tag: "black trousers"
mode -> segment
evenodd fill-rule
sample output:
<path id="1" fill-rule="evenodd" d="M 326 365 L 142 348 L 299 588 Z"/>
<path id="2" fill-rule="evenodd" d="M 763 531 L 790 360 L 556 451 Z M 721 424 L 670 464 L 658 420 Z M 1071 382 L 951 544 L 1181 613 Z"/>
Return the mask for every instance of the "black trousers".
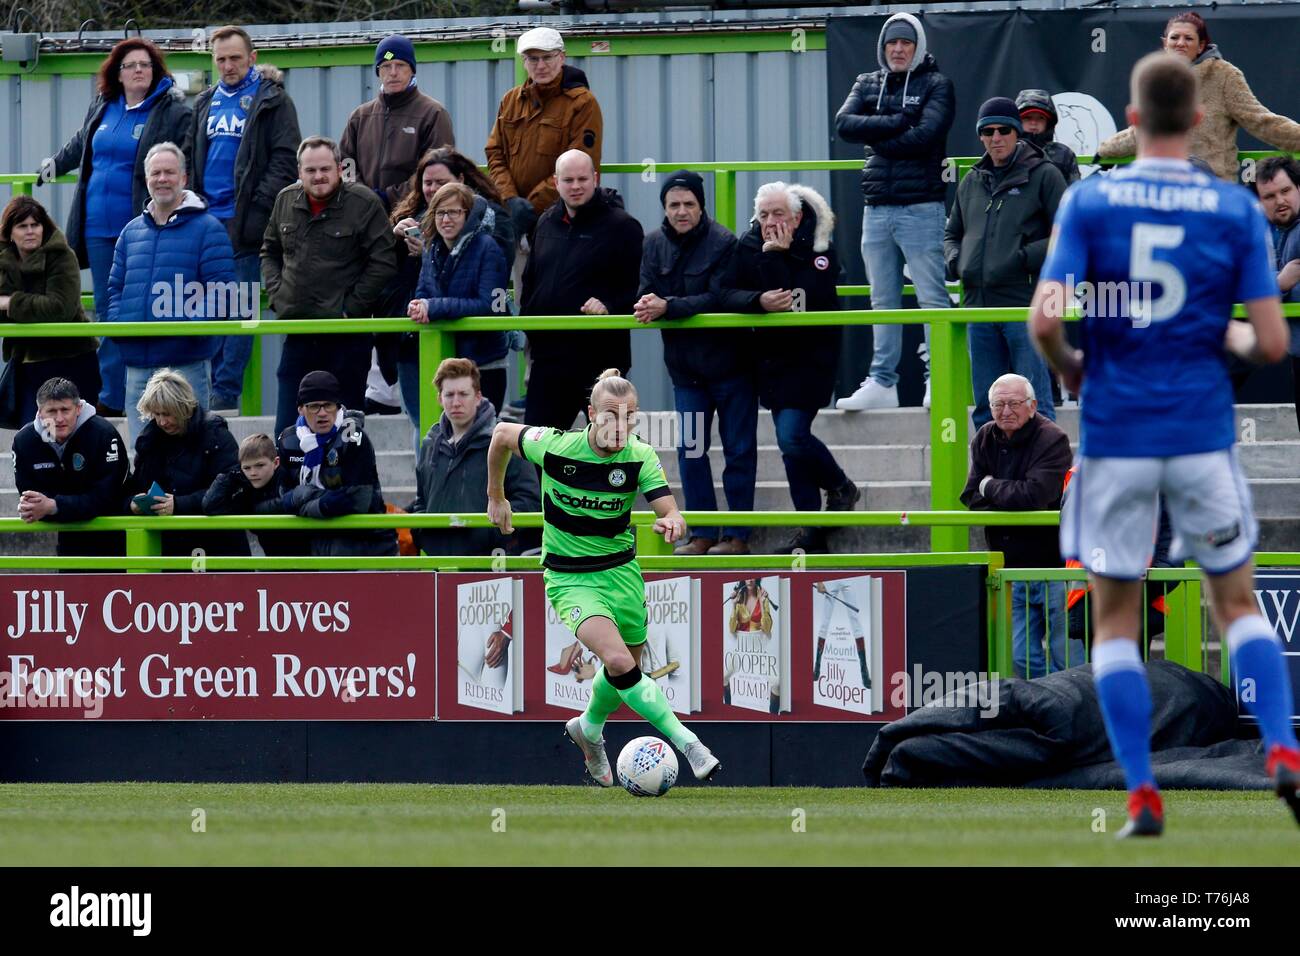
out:
<path id="1" fill-rule="evenodd" d="M 36 395 L 41 385 L 50 378 L 59 377 L 69 379 L 76 385 L 83 400 L 93 406 L 99 400 L 101 381 L 97 352 L 91 351 L 74 356 L 31 363 L 17 363 L 14 367 L 16 382 L 18 409 L 25 423 L 34 420 L 37 410 Z"/>
<path id="2" fill-rule="evenodd" d="M 604 369 L 575 368 L 556 361 L 539 361 L 535 358 L 529 379 L 525 412 L 525 424 L 547 426 L 565 430 L 571 429 L 577 416 L 586 413 L 589 404 L 590 394 L 597 375 Z"/>

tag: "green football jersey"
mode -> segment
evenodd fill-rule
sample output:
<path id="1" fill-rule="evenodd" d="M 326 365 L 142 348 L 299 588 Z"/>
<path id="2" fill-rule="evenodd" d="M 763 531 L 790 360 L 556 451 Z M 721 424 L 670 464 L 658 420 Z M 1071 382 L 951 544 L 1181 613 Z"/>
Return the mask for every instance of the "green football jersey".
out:
<path id="1" fill-rule="evenodd" d="M 634 537 L 629 518 L 638 491 L 650 501 L 671 493 L 655 449 L 632 434 L 625 447 L 612 456 L 602 457 L 590 448 L 587 430 L 567 431 L 538 426 L 520 432 L 519 449 L 524 458 L 542 467 L 541 495 L 545 521 L 542 540 L 543 566 L 559 572 L 595 572 L 619 566 L 635 558 Z"/>

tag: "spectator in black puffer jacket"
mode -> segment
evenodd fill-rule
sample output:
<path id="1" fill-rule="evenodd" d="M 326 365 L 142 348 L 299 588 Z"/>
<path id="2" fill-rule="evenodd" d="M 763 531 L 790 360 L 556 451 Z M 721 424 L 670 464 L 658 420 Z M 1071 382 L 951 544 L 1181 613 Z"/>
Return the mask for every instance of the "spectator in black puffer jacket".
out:
<path id="1" fill-rule="evenodd" d="M 836 285 L 841 269 L 831 242 L 835 218 L 826 200 L 810 187 L 773 182 L 758 188 L 751 228 L 741 237 L 724 282 L 724 311 L 748 313 L 836 311 L 839 307 Z M 770 409 L 793 504 L 798 511 L 820 511 L 824 489 L 827 510 L 853 510 L 862 493 L 845 473 L 825 444 L 811 432 L 818 410 L 830 401 L 842 336 L 842 326 L 765 326 L 761 321 L 753 336 L 760 403 Z M 824 553 L 828 547 L 824 528 L 802 528 L 779 553 Z"/>
<path id="2" fill-rule="evenodd" d="M 904 260 L 909 269 L 920 307 L 930 309 L 951 306 L 944 281 L 943 247 L 946 137 L 956 115 L 953 82 L 939 71 L 934 57 L 926 51 L 926 36 L 920 21 L 902 12 L 888 18 L 877 42 L 878 71 L 859 75 L 850 94 L 836 115 L 836 133 L 846 142 L 865 143 L 866 160 L 862 180 L 865 203 L 862 236 L 862 254 L 871 288 L 871 308 L 891 310 L 901 308 Z M 902 350 L 902 325 L 873 326 L 874 354 L 867 377 L 857 391 L 836 403 L 839 408 L 852 411 L 897 407 L 897 366 Z M 928 408 L 929 382 L 924 403 Z"/>
<path id="3" fill-rule="evenodd" d="M 374 448 L 364 430 L 364 413 L 342 407 L 340 382 L 331 374 L 320 370 L 307 373 L 302 379 L 297 396 L 299 414 L 297 423 L 284 429 L 279 436 L 280 486 L 285 491 L 282 500 L 286 513 L 313 518 L 330 518 L 353 514 L 384 514 L 386 509 L 378 475 Z M 313 556 L 397 556 L 396 534 L 391 528 L 359 531 L 312 532 L 309 553 Z"/>
<path id="4" fill-rule="evenodd" d="M 190 382 L 174 370 L 163 368 L 151 375 L 136 408 L 148 421 L 136 441 L 135 469 L 126 486 L 131 496 L 124 503 L 124 509 L 134 514 L 145 514 L 134 502 L 134 495 L 145 494 L 156 481 L 164 493 L 149 507 L 155 515 L 203 515 L 203 498 L 219 475 L 238 465 L 238 445 L 221 416 L 202 410 Z M 163 555 L 189 555 L 199 552 L 210 555 L 249 556 L 247 540 L 242 531 L 214 531 L 206 532 L 169 532 L 161 535 Z"/>
<path id="5" fill-rule="evenodd" d="M 757 396 L 753 369 L 752 329 L 675 329 L 666 321 L 662 331 L 665 361 L 673 383 L 675 407 L 680 419 L 678 461 L 688 510 L 717 511 L 717 503 L 708 453 L 713 416 L 717 412 L 724 456 L 723 484 L 729 511 L 753 511 L 757 461 Z M 696 173 L 683 170 L 668 175 L 659 192 L 666 216 L 660 229 L 646 235 L 642 256 L 639 297 L 633 311 L 640 323 L 678 319 L 721 310 L 723 279 L 736 245 L 735 235 L 704 213 L 703 179 Z M 719 538 L 716 528 L 693 528 L 690 542 L 677 546 L 675 555 L 748 554 L 749 528 L 731 527 Z"/>

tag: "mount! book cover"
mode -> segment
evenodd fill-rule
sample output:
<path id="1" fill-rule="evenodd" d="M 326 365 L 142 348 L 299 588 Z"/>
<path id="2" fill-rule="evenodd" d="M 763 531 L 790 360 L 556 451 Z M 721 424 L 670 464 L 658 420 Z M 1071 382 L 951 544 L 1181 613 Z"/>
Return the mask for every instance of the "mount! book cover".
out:
<path id="1" fill-rule="evenodd" d="M 885 680 L 882 671 L 882 585 L 879 577 L 865 576 L 813 582 L 812 587 L 813 627 L 813 699 L 815 704 L 861 714 L 879 713 L 882 709 Z"/>

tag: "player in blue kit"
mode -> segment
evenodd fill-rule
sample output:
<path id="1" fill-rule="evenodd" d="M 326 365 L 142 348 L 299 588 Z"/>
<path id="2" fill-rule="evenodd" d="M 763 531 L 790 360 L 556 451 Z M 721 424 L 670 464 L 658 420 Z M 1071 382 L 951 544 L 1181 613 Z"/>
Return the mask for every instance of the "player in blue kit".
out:
<path id="1" fill-rule="evenodd" d="M 1174 550 L 1191 554 L 1206 572 L 1215 621 L 1230 652 L 1239 699 L 1258 720 L 1276 790 L 1300 819 L 1300 753 L 1290 721 L 1291 687 L 1279 641 L 1254 601 L 1252 556 L 1258 529 L 1235 449 L 1235 415 L 1224 350 L 1261 365 L 1284 358 L 1288 341 L 1264 218 L 1250 192 L 1198 171 L 1188 160 L 1187 134 L 1201 117 L 1195 76 L 1184 60 L 1161 52 L 1143 58 L 1133 69 L 1127 119 L 1137 129 L 1138 161 L 1107 176 L 1094 176 L 1070 188 L 1062 201 L 1030 317 L 1031 332 L 1044 356 L 1081 395 L 1081 443 L 1074 491 L 1061 518 L 1062 553 L 1089 568 L 1097 605 L 1093 673 L 1112 751 L 1123 769 L 1129 793 L 1127 822 L 1119 837 L 1161 834 L 1164 811 L 1150 763 L 1150 694 L 1137 642 L 1143 576 L 1152 556 L 1159 515 L 1158 496 L 1164 495 L 1175 535 Z M 1080 293 L 1084 348 L 1075 351 L 1065 340 L 1061 315 L 1075 292 Z M 1229 321 L 1233 302 L 1243 302 L 1250 324 Z"/>

